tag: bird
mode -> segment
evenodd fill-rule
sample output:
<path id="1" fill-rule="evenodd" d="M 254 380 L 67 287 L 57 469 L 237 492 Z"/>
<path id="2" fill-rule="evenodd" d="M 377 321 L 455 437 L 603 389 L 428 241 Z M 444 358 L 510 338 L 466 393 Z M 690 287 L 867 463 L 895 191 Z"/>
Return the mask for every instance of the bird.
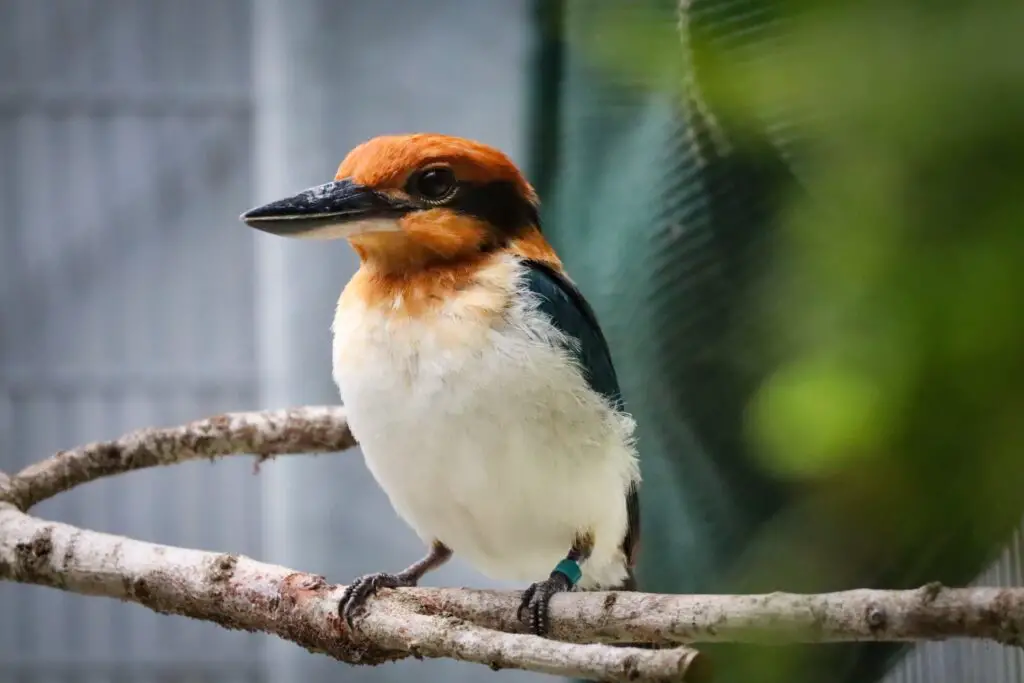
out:
<path id="1" fill-rule="evenodd" d="M 332 372 L 352 432 L 361 447 L 365 464 L 397 513 L 428 548 L 424 556 L 401 571 L 372 573 L 356 578 L 344 590 L 337 609 L 349 627 L 378 589 L 410 587 L 457 554 L 486 577 L 525 584 L 516 617 L 538 636 L 550 635 L 550 600 L 558 593 L 577 590 L 637 590 L 635 572 L 640 542 L 640 469 L 633 417 L 627 412 L 608 343 L 595 313 L 542 232 L 538 194 L 506 153 L 478 141 L 433 132 L 375 136 L 351 149 L 331 181 L 251 209 L 240 216 L 246 225 L 273 235 L 311 239 L 345 239 L 359 258 L 359 268 L 340 293 L 332 325 Z"/>

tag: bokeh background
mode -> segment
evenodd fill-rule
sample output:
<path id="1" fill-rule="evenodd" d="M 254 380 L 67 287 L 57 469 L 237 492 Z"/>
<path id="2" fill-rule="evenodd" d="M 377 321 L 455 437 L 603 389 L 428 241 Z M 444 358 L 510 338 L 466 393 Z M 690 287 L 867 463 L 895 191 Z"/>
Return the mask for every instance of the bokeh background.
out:
<path id="1" fill-rule="evenodd" d="M 1020 522 L 1024 439 L 1024 155 L 1024 5 L 1006 0 L 947 1 L 713 0 L 0 0 L 0 469 L 10 472 L 59 449 L 145 426 L 172 424 L 222 411 L 334 402 L 328 326 L 337 294 L 357 264 L 345 244 L 292 242 L 256 233 L 236 221 L 244 208 L 326 180 L 351 146 L 382 132 L 433 131 L 476 138 L 502 148 L 525 168 L 544 200 L 543 226 L 602 320 L 639 433 L 645 480 L 641 584 L 652 592 L 823 590 L 857 587 L 911 587 L 933 581 L 1023 586 Z M 247 459 L 192 464 L 100 481 L 39 505 L 39 515 L 158 542 L 236 552 L 345 580 L 363 572 L 404 567 L 422 551 L 353 453 L 268 462 L 255 477 Z M 0 681 L 22 683 L 273 682 L 543 679 L 444 661 L 351 668 L 272 639 L 43 588 L 0 584 Z M 854 645 L 783 648 L 713 647 L 720 681 L 774 683 L 1024 682 L 1021 651 L 985 643 L 951 642 L 910 648 Z M 457 560 L 426 579 L 430 585 L 494 585 Z"/>

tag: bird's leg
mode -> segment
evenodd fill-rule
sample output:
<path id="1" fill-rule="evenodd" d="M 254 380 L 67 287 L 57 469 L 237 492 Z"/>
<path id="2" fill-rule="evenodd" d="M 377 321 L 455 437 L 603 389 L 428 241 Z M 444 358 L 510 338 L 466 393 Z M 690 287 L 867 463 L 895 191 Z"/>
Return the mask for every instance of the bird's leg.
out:
<path id="1" fill-rule="evenodd" d="M 452 550 L 436 539 L 432 544 L 429 553 L 424 557 L 397 574 L 383 573 L 374 573 L 361 576 L 352 581 L 340 597 L 338 611 L 351 630 L 353 618 L 368 598 L 381 588 L 392 588 L 416 586 L 421 578 L 427 573 L 439 567 L 451 558 Z"/>
<path id="2" fill-rule="evenodd" d="M 549 603 L 554 594 L 572 590 L 583 575 L 579 565 L 589 557 L 593 547 L 593 537 L 589 534 L 578 534 L 571 548 L 564 559 L 558 564 L 547 579 L 532 584 L 524 591 L 517 615 L 520 621 L 527 621 L 530 631 L 536 635 L 545 636 L 549 630 Z"/>

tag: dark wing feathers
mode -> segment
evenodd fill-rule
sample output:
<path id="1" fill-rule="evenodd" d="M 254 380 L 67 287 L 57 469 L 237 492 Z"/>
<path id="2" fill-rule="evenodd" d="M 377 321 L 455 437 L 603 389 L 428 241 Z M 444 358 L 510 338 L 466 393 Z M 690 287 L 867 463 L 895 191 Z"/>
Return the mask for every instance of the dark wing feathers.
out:
<path id="1" fill-rule="evenodd" d="M 593 311 L 583 296 L 571 281 L 548 265 L 538 261 L 530 260 L 523 262 L 527 269 L 527 281 L 529 288 L 539 299 L 539 310 L 549 316 L 557 329 L 578 341 L 578 348 L 573 350 L 591 388 L 604 396 L 614 405 L 621 407 L 621 395 L 617 377 L 605 338 Z"/>
<path id="2" fill-rule="evenodd" d="M 607 343 L 593 310 L 576 286 L 565 276 L 545 263 L 525 259 L 526 277 L 529 290 L 539 298 L 539 310 L 549 316 L 554 326 L 564 334 L 576 340 L 579 344 L 573 351 L 590 387 L 605 397 L 620 410 L 623 406 L 620 387 Z M 628 529 L 621 545 L 631 567 L 640 537 L 640 516 L 638 492 L 636 486 L 632 485 L 627 493 Z"/>

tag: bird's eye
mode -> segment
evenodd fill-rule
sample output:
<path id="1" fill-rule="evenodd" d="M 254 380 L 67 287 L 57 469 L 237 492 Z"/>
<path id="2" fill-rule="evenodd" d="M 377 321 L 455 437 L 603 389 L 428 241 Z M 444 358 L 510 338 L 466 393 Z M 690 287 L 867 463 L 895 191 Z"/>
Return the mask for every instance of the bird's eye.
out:
<path id="1" fill-rule="evenodd" d="M 426 169 L 413 176 L 409 188 L 412 192 L 430 203 L 439 203 L 451 198 L 457 189 L 457 182 L 453 171 L 446 167 L 435 167 Z"/>

